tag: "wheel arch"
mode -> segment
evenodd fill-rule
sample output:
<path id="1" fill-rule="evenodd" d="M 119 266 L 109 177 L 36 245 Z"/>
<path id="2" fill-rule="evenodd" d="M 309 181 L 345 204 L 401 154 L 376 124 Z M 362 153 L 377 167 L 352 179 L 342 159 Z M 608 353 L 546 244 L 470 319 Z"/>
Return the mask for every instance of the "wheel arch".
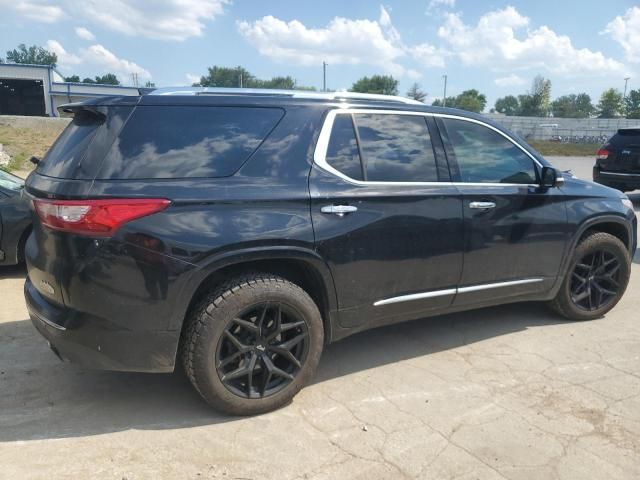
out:
<path id="1" fill-rule="evenodd" d="M 322 258 L 315 252 L 306 248 L 296 247 L 268 247 L 270 248 L 247 249 L 226 253 L 210 260 L 198 269 L 189 285 L 185 290 L 189 293 L 185 303 L 184 313 L 179 320 L 180 324 L 173 327 L 182 330 L 186 318 L 202 297 L 213 288 L 228 278 L 250 272 L 267 273 L 278 275 L 298 285 L 309 294 L 318 307 L 322 316 L 325 333 L 325 343 L 331 342 L 333 327 L 332 323 L 337 307 L 337 300 L 333 278 L 328 267 Z"/>

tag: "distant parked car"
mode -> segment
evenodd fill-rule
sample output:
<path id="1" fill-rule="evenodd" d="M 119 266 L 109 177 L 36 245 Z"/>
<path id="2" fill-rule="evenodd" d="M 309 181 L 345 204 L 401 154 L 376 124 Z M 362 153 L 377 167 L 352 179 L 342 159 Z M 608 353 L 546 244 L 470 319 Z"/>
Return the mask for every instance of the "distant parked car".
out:
<path id="1" fill-rule="evenodd" d="M 236 414 L 258 414 L 286 404 L 312 378 L 324 345 L 366 329 L 429 316 L 519 301 L 545 301 L 567 319 L 586 320 L 600 317 L 616 305 L 625 291 L 637 242 L 637 222 L 631 201 L 621 192 L 578 179 L 557 170 L 529 146 L 483 116 L 458 110 L 432 107 L 404 98 L 349 93 L 285 92 L 193 88 L 157 91 L 141 97 L 106 97 L 61 107 L 75 118 L 27 180 L 24 194 L 33 204 L 34 228 L 25 248 L 29 275 L 24 287 L 32 323 L 62 358 L 103 369 L 169 373 L 180 362 L 197 391 L 214 407 Z"/>
<path id="2" fill-rule="evenodd" d="M 25 182 L 20 178 L 0 169 L 0 266 L 17 264 L 24 260 L 24 246 L 31 229 L 31 216 L 29 205 L 22 200 L 21 195 Z"/>
<path id="3" fill-rule="evenodd" d="M 595 182 L 615 188 L 622 191 L 631 191 L 640 188 L 640 126 L 629 128 L 622 128 L 614 135 L 598 150 L 596 163 L 593 170 L 593 178 Z"/>

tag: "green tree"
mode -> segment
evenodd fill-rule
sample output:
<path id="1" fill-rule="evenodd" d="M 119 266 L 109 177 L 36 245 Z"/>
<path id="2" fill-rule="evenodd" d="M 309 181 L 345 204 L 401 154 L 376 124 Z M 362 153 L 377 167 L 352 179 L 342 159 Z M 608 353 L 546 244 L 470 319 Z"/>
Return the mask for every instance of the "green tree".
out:
<path id="1" fill-rule="evenodd" d="M 155 88 L 156 86 L 156 84 L 154 82 L 148 81 L 144 84 L 145 88 Z"/>
<path id="2" fill-rule="evenodd" d="M 251 86 L 253 88 L 283 89 L 293 90 L 296 86 L 296 82 L 292 77 L 288 76 L 278 76 L 268 80 L 255 80 Z"/>
<path id="3" fill-rule="evenodd" d="M 87 77 L 83 79 L 81 83 L 93 84 L 97 82 L 94 79 Z"/>
<path id="4" fill-rule="evenodd" d="M 572 94 L 566 95 L 559 97 L 551 103 L 551 111 L 555 117 L 564 118 L 588 118 L 593 112 L 594 108 L 589 95 L 585 93 L 578 94 L 580 95 Z"/>
<path id="5" fill-rule="evenodd" d="M 475 89 L 472 89 L 464 91 L 455 98 L 455 108 L 475 112 L 479 112 L 483 111 L 486 105 L 486 96 Z M 450 106 L 448 101 L 446 106 Z"/>
<path id="6" fill-rule="evenodd" d="M 640 119 L 640 89 L 635 90 L 631 90 L 625 100 L 626 117 L 630 119 Z"/>
<path id="7" fill-rule="evenodd" d="M 589 118 L 594 114 L 596 110 L 589 95 L 585 93 L 581 93 L 576 96 L 576 114 L 577 118 Z"/>
<path id="8" fill-rule="evenodd" d="M 505 97 L 497 99 L 495 103 L 495 110 L 508 116 L 514 116 L 520 114 L 520 104 L 517 97 L 510 95 L 505 96 Z"/>
<path id="9" fill-rule="evenodd" d="M 610 88 L 602 93 L 597 108 L 599 118 L 614 118 L 620 116 L 624 108 L 623 97 L 621 92 L 614 88 Z"/>
<path id="10" fill-rule="evenodd" d="M 456 108 L 456 97 L 451 96 L 446 98 L 446 103 L 441 99 L 436 99 L 432 102 L 432 106 L 442 107 L 445 106 L 449 108 Z"/>
<path id="11" fill-rule="evenodd" d="M 20 44 L 16 49 L 7 51 L 6 60 L 11 63 L 41 65 L 49 65 L 53 67 L 57 66 L 57 55 L 54 53 L 47 50 L 40 46 L 33 45 L 27 48 L 24 44 Z"/>
<path id="12" fill-rule="evenodd" d="M 242 87 L 255 88 L 256 78 L 244 68 L 240 66 L 233 68 L 217 66 L 208 67 L 208 72 L 206 76 L 202 76 L 199 83 L 200 86 L 210 87 L 231 88 L 237 88 Z"/>
<path id="13" fill-rule="evenodd" d="M 111 73 L 108 73 L 101 76 L 96 76 L 95 79 L 95 83 L 99 84 L 112 85 L 120 85 L 120 81 L 117 78 L 115 74 Z"/>
<path id="14" fill-rule="evenodd" d="M 77 75 L 73 75 L 64 78 L 65 82 L 80 83 L 80 77 Z"/>
<path id="15" fill-rule="evenodd" d="M 417 83 L 413 83 L 411 87 L 409 89 L 406 94 L 407 97 L 418 101 L 423 103 L 427 96 L 427 93 L 422 90 L 420 85 Z"/>
<path id="16" fill-rule="evenodd" d="M 398 95 L 398 81 L 391 76 L 381 75 L 374 75 L 370 77 L 362 77 L 353 84 L 350 91 L 354 92 L 393 95 Z"/>

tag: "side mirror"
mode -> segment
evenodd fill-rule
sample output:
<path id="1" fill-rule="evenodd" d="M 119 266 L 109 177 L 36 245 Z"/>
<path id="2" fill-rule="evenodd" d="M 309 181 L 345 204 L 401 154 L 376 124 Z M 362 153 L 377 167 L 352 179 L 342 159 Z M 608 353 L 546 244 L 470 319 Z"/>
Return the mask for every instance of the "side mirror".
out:
<path id="1" fill-rule="evenodd" d="M 551 188 L 558 187 L 564 184 L 564 178 L 560 172 L 554 168 L 546 166 L 542 168 L 541 175 L 541 187 L 546 188 Z"/>

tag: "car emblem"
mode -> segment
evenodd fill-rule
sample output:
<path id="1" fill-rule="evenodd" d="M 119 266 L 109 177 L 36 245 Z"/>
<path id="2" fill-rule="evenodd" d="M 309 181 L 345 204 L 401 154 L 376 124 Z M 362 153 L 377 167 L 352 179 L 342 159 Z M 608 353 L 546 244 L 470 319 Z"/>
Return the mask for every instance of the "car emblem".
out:
<path id="1" fill-rule="evenodd" d="M 264 345 L 260 344 L 256 346 L 256 349 L 262 352 L 263 352 L 267 349 L 266 348 Z"/>
<path id="2" fill-rule="evenodd" d="M 625 155 L 631 154 L 631 150 L 630 150 L 624 149 L 626 150 L 622 150 L 621 152 L 624 156 Z"/>
<path id="3" fill-rule="evenodd" d="M 48 282 L 45 280 L 41 280 L 40 285 L 43 290 L 50 295 L 54 295 L 55 294 L 55 290 L 53 286 Z"/>

